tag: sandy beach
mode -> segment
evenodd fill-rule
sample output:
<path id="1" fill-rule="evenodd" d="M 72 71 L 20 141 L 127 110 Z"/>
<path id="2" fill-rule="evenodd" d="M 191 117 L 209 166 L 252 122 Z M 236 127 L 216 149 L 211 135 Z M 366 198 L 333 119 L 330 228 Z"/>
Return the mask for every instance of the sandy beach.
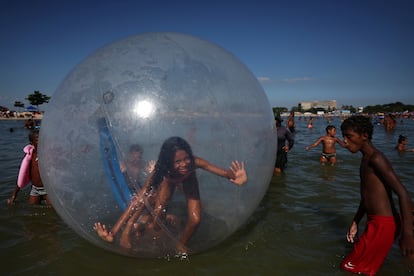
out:
<path id="1" fill-rule="evenodd" d="M 22 121 L 30 119 L 38 120 L 42 120 L 43 118 L 43 114 L 37 114 L 39 115 L 35 115 L 30 118 L 31 117 L 0 117 L 0 120 L 20 120 Z"/>

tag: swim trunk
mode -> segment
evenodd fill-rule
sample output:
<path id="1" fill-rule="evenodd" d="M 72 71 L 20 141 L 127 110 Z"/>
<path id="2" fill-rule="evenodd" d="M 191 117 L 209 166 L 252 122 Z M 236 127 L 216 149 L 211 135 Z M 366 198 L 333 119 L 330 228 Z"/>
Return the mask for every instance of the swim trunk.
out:
<path id="1" fill-rule="evenodd" d="M 282 172 L 283 171 L 288 161 L 287 158 L 287 153 L 283 150 L 277 152 L 277 155 L 275 163 L 275 168 L 280 168 Z"/>
<path id="2" fill-rule="evenodd" d="M 367 224 L 364 233 L 361 235 L 359 240 L 355 243 L 353 251 L 345 258 L 341 264 L 341 268 L 347 271 L 354 273 L 370 275 L 375 275 L 383 263 L 394 242 L 397 230 L 394 216 L 389 216 L 367 215 Z"/>
<path id="3" fill-rule="evenodd" d="M 331 154 L 323 153 L 322 151 L 321 155 L 327 159 L 329 160 L 330 159 L 333 157 L 336 157 L 336 153 L 329 153 Z"/>
<path id="4" fill-rule="evenodd" d="M 30 196 L 43 196 L 47 195 L 46 191 L 44 187 L 40 187 L 32 185 L 31 187 Z"/>

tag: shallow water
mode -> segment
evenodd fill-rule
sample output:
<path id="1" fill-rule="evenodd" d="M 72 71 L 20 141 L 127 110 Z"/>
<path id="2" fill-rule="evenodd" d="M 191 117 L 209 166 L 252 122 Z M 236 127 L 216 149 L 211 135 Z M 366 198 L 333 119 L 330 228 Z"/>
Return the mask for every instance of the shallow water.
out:
<path id="1" fill-rule="evenodd" d="M 71 275 L 76 274 L 111 275 L 115 274 L 130 275 L 170 275 L 173 270 L 174 274 L 191 275 L 349 275 L 338 268 L 342 258 L 353 248 L 346 242 L 345 233 L 359 202 L 359 179 L 358 170 L 361 154 L 353 154 L 337 146 L 338 165 L 334 167 L 320 165 L 318 161 L 321 147 L 305 152 L 305 147 L 324 134 L 327 123 L 323 118 L 315 121 L 313 129 L 307 129 L 306 122 L 297 120 L 296 144 L 288 156 L 289 160 L 285 174 L 273 177 L 266 195 L 248 222 L 228 239 L 218 246 L 198 255 L 190 256 L 187 260 L 171 259 L 141 259 L 124 257 L 103 250 L 82 239 L 63 222 L 52 208 L 27 205 L 29 189 L 22 190 L 15 205 L 7 206 L 6 201 L 13 191 L 20 161 L 23 156 L 22 148 L 27 144 L 27 130 L 23 129 L 21 121 L 0 121 L 0 241 L 1 275 L 22 275 L 28 273 L 35 275 Z M 408 137 L 410 148 L 414 148 L 414 121 L 409 120 L 398 121 L 397 129 L 392 133 L 385 133 L 381 125 L 375 127 L 373 143 L 387 155 L 399 177 L 410 193 L 414 196 L 414 153 L 398 154 L 393 149 L 400 133 Z M 412 264 L 400 256 L 399 246 L 395 244 L 388 256 L 378 275 L 411 275 Z M 340 119 L 334 119 L 331 123 L 337 127 L 340 137 Z"/>

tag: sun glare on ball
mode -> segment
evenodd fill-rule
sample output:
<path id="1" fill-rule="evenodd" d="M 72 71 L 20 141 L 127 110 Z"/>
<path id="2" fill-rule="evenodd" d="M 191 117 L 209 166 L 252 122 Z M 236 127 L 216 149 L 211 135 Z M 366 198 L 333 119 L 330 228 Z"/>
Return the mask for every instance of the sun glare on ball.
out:
<path id="1" fill-rule="evenodd" d="M 138 116 L 145 119 L 151 116 L 154 110 L 154 105 L 150 102 L 146 100 L 143 100 L 138 102 L 137 103 L 134 110 L 134 111 Z"/>

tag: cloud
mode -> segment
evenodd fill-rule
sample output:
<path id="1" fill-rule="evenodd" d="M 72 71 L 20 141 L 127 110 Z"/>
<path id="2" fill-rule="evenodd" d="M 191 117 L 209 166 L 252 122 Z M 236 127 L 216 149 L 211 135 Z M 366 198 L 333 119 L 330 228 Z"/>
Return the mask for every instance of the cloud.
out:
<path id="1" fill-rule="evenodd" d="M 307 81 L 310 81 L 315 80 L 313 78 L 305 76 L 305 77 L 289 78 L 283 79 L 280 81 L 287 83 L 291 83 L 289 84 L 295 83 Z"/>
<path id="2" fill-rule="evenodd" d="M 302 77 L 290 78 L 281 79 L 277 80 L 273 80 L 272 78 L 264 76 L 261 76 L 257 77 L 258 81 L 262 83 L 287 83 L 292 84 L 301 82 L 310 81 L 314 80 L 314 78 L 306 76 Z"/>
<path id="3" fill-rule="evenodd" d="M 272 81 L 271 78 L 263 76 L 260 76 L 256 78 L 260 81 L 258 82 L 271 82 Z"/>

